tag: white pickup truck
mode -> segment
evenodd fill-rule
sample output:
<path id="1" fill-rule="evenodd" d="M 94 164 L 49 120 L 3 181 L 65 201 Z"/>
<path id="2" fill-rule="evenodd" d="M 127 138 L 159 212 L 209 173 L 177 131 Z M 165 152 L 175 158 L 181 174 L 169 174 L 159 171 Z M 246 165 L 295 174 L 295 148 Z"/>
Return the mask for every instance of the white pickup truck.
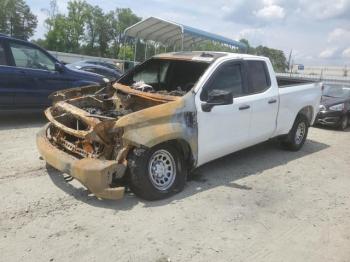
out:
<path id="1" fill-rule="evenodd" d="M 183 189 L 189 171 L 212 160 L 253 145 L 277 137 L 285 147 L 291 150 L 299 150 L 304 143 L 308 132 L 308 127 L 312 125 L 318 112 L 321 95 L 321 87 L 319 83 L 276 77 L 269 58 L 240 54 L 209 52 L 178 52 L 158 55 L 141 64 L 125 75 L 112 86 L 103 89 L 93 86 L 62 91 L 53 95 L 54 104 L 44 112 L 50 122 L 37 134 L 37 146 L 44 159 L 51 165 L 77 179 L 99 198 L 117 199 L 123 196 L 125 186 L 128 185 L 138 196 L 151 200 L 165 198 Z"/>

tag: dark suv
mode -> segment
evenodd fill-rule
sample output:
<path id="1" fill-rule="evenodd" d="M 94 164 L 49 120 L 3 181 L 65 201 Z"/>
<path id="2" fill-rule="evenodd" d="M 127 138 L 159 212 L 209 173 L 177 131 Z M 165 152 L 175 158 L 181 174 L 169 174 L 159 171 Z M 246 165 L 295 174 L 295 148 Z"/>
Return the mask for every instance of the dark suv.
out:
<path id="1" fill-rule="evenodd" d="M 0 34 L 0 110 L 35 109 L 42 109 L 50 105 L 48 97 L 53 92 L 64 89 L 89 85 L 106 85 L 109 81 L 101 75 L 82 71 L 74 70 L 68 68 L 45 50 L 34 44 L 13 38 Z"/>

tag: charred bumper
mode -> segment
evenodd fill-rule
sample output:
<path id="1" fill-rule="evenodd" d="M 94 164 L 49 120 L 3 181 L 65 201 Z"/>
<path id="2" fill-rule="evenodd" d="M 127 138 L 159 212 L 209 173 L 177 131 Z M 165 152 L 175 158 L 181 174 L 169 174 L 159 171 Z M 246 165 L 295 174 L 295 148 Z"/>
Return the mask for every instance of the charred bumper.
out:
<path id="1" fill-rule="evenodd" d="M 37 147 L 41 156 L 45 159 L 48 164 L 61 171 L 68 174 L 76 179 L 89 189 L 89 191 L 99 198 L 110 199 L 119 199 L 123 197 L 124 193 L 124 187 L 111 187 L 113 177 L 123 177 L 125 170 L 125 165 L 120 164 L 116 161 L 87 158 L 79 159 L 54 146 L 47 137 L 47 129 L 50 124 L 48 124 L 38 132 L 36 139 Z"/>

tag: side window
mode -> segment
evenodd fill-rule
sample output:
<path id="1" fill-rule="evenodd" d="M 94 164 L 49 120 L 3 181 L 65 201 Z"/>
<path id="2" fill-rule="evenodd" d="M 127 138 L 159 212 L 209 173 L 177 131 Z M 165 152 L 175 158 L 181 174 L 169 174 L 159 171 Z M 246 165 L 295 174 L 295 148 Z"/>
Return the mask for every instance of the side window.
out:
<path id="1" fill-rule="evenodd" d="M 5 50 L 3 46 L 2 47 L 2 43 L 0 43 L 0 65 L 7 65 L 6 58 Z"/>
<path id="2" fill-rule="evenodd" d="M 231 91 L 234 97 L 238 97 L 244 94 L 243 82 L 242 71 L 242 65 L 239 63 L 226 63 L 222 65 L 215 71 L 213 76 L 205 86 L 200 96 L 201 101 L 206 101 L 209 93 L 213 90 L 218 90 Z"/>
<path id="3" fill-rule="evenodd" d="M 249 94 L 259 93 L 264 91 L 269 88 L 271 84 L 266 64 L 264 61 L 247 61 L 248 75 L 249 90 Z"/>
<path id="4" fill-rule="evenodd" d="M 35 69 L 47 70 L 54 71 L 55 69 L 55 65 L 53 61 L 44 53 L 38 49 L 24 45 L 15 43 L 10 43 L 11 52 L 12 52 L 16 68 L 17 67 L 21 67 Z"/>

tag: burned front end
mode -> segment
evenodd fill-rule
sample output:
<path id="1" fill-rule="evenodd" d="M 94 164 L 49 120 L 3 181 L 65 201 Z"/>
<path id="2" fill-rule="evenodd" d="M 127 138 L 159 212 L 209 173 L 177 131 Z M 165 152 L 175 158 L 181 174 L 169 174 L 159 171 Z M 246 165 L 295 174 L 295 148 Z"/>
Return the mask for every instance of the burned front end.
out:
<path id="1" fill-rule="evenodd" d="M 121 136 L 116 129 L 112 135 L 104 134 L 106 126 L 110 126 L 128 111 L 118 107 L 114 93 L 107 90 L 99 90 L 95 92 L 95 87 L 90 87 L 90 94 L 79 93 L 74 95 L 80 95 L 80 96 L 61 101 L 55 101 L 55 105 L 45 110 L 45 115 L 50 122 L 37 134 L 37 145 L 40 153 L 47 162 L 55 168 L 77 179 L 99 198 L 118 199 L 122 197 L 124 192 L 124 187 L 113 187 L 113 181 L 123 176 L 125 172 L 126 168 L 125 154 L 129 146 L 122 145 Z M 67 92 L 67 97 L 70 97 L 71 93 Z M 87 87 L 84 92 L 89 93 Z"/>
<path id="2" fill-rule="evenodd" d="M 96 89 L 96 87 L 88 87 L 81 90 L 77 89 L 59 93 L 53 97 L 54 105 L 46 110 L 45 114 L 49 122 L 37 135 L 37 146 L 42 157 L 53 167 L 77 179 L 95 195 L 100 198 L 111 199 L 118 199 L 122 197 L 124 192 L 124 187 L 117 183 L 125 174 L 127 167 L 127 153 L 136 146 L 129 141 L 123 140 L 124 128 L 118 126 L 118 120 L 129 114 L 170 101 L 175 98 L 166 95 L 154 94 L 150 97 L 144 97 L 140 91 L 134 91 L 127 86 L 119 85 L 118 91 L 114 88 L 108 89 Z M 124 121 L 124 126 L 128 124 L 128 121 Z"/>

